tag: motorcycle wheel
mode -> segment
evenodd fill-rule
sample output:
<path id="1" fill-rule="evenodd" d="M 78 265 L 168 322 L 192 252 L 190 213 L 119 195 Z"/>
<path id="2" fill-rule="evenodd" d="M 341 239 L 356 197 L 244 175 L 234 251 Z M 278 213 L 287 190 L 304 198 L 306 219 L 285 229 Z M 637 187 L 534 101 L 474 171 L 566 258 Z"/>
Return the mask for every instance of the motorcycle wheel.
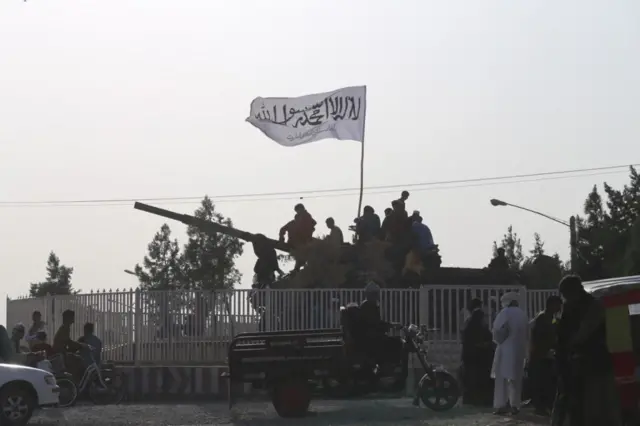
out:
<path id="1" fill-rule="evenodd" d="M 434 371 L 431 378 L 427 373 L 422 377 L 419 383 L 418 390 L 420 399 L 424 405 L 436 412 L 448 411 L 456 405 L 460 397 L 460 388 L 458 383 L 454 377 L 450 373 L 442 371 Z"/>
<path id="2" fill-rule="evenodd" d="M 64 408 L 74 406 L 77 400 L 78 394 L 78 389 L 76 385 L 72 380 L 64 378 L 55 380 L 60 389 L 59 398 L 59 407 Z"/>
<path id="3" fill-rule="evenodd" d="M 124 398 L 126 391 L 126 383 L 125 376 L 121 373 L 117 372 L 111 377 L 104 377 L 103 380 L 107 386 L 104 389 L 97 378 L 89 386 L 89 396 L 93 403 L 97 405 L 112 405 L 119 404 Z"/>

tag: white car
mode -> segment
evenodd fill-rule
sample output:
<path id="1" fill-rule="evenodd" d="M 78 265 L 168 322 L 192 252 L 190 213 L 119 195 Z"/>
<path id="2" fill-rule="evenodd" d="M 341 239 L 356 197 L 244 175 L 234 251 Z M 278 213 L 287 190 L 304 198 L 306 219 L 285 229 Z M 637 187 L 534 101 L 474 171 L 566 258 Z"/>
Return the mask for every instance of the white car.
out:
<path id="1" fill-rule="evenodd" d="M 59 388 L 53 375 L 43 370 L 19 365 L 7 364 L 0 364 L 0 426 L 22 426 L 27 425 L 34 411 L 39 408 L 54 407 L 58 405 L 59 399 Z"/>

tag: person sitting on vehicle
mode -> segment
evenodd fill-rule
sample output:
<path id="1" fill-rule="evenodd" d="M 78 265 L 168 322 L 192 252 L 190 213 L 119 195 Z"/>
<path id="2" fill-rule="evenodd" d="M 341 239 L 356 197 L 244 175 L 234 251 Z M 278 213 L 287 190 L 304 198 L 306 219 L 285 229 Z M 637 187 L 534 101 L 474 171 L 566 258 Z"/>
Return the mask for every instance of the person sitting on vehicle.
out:
<path id="1" fill-rule="evenodd" d="M 381 320 L 379 305 L 380 287 L 371 281 L 364 289 L 365 299 L 360 305 L 360 315 L 361 329 L 364 347 L 368 355 L 372 358 L 381 366 L 386 363 L 396 361 L 402 359 L 403 346 L 401 340 L 386 335 L 386 332 L 391 328 L 391 324 Z"/>
<path id="2" fill-rule="evenodd" d="M 423 223 L 423 219 L 417 210 L 412 216 L 412 231 L 414 239 L 414 249 L 418 250 L 419 254 L 423 257 L 435 248 L 433 237 L 429 227 Z"/>
<path id="3" fill-rule="evenodd" d="M 491 261 L 488 266 L 488 269 L 498 270 L 501 271 L 505 271 L 509 269 L 509 262 L 505 255 L 505 249 L 501 247 L 496 250 L 496 255 Z"/>
<path id="4" fill-rule="evenodd" d="M 392 203 L 392 212 L 390 216 L 387 231 L 387 240 L 396 243 L 402 243 L 406 241 L 406 237 L 410 229 L 410 224 L 407 212 L 403 204 L 400 201 L 396 200 Z"/>
<path id="5" fill-rule="evenodd" d="M 326 225 L 330 232 L 327 239 L 335 246 L 341 246 L 344 242 L 343 232 L 339 227 L 335 225 L 335 221 L 332 217 L 326 218 Z"/>
<path id="6" fill-rule="evenodd" d="M 20 345 L 21 340 L 23 339 L 26 333 L 25 327 L 22 323 L 18 323 L 13 327 L 10 341 L 12 354 L 11 355 L 11 363 L 17 364 L 34 366 L 39 361 L 45 358 L 45 354 L 38 352 L 31 352 L 23 351 Z"/>
<path id="7" fill-rule="evenodd" d="M 102 341 L 94 334 L 95 328 L 93 323 L 87 322 L 84 326 L 84 335 L 78 339 L 79 342 L 88 345 L 81 350 L 81 355 L 86 367 L 90 366 L 94 361 L 99 366 L 101 362 Z"/>
<path id="8" fill-rule="evenodd" d="M 380 219 L 373 208 L 373 207 L 366 205 L 363 210 L 363 215 L 355 220 L 356 226 L 356 234 L 359 242 L 366 242 L 380 235 L 381 225 Z"/>
<path id="9" fill-rule="evenodd" d="M 273 246 L 265 236 L 261 234 L 257 234 L 252 244 L 257 259 L 254 268 L 254 272 L 256 276 L 256 288 L 268 288 L 275 280 L 275 272 L 282 276 L 284 273 L 279 267 L 277 253 Z"/>
<path id="10" fill-rule="evenodd" d="M 32 345 L 33 346 L 35 340 L 37 343 L 37 333 L 44 330 L 45 326 L 45 322 L 42 320 L 42 316 L 40 312 L 36 310 L 32 314 L 32 324 L 29 329 L 25 338 L 30 347 L 33 351 Z"/>

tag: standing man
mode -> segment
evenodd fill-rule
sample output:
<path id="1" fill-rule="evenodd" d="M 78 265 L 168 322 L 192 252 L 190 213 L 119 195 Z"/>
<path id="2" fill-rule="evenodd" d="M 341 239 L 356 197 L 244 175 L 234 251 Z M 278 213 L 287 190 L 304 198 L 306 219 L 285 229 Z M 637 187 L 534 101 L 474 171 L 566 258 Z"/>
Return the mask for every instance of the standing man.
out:
<path id="1" fill-rule="evenodd" d="M 406 201 L 408 200 L 409 196 L 410 195 L 408 191 L 404 190 L 403 192 L 402 190 L 401 197 L 397 200 L 394 201 L 401 203 L 406 209 Z"/>
<path id="2" fill-rule="evenodd" d="M 387 240 L 388 239 L 388 235 L 391 219 L 390 219 L 393 212 L 393 208 L 386 208 L 384 211 L 384 218 L 381 225 L 380 230 L 379 239 L 383 241 Z"/>
<path id="3" fill-rule="evenodd" d="M 488 405 L 492 403 L 486 399 L 491 395 L 491 367 L 493 351 L 492 333 L 486 321 L 486 316 L 482 309 L 482 301 L 476 298 L 470 301 L 467 309 L 470 313 L 462 328 L 462 354 L 464 394 L 463 398 L 464 404 L 479 405 Z"/>
<path id="4" fill-rule="evenodd" d="M 494 388 L 494 404 L 495 414 L 506 414 L 510 411 L 513 415 L 518 414 L 520 410 L 524 372 L 528 338 L 528 321 L 526 313 L 520 308 L 518 303 L 519 295 L 513 291 L 502 296 L 501 301 L 502 309 L 495 319 L 492 330 L 493 338 L 497 345 L 494 356 L 491 376 L 495 379 Z"/>
<path id="5" fill-rule="evenodd" d="M 355 220 L 356 226 L 355 230 L 359 241 L 362 242 L 366 242 L 380 235 L 381 225 L 380 219 L 371 206 L 368 205 L 363 208 L 363 215 Z"/>
<path id="6" fill-rule="evenodd" d="M 546 302 L 546 308 L 531 321 L 531 336 L 529 356 L 529 374 L 532 390 L 532 401 L 538 415 L 549 415 L 552 408 L 556 391 L 554 366 L 557 337 L 555 320 L 557 314 L 562 310 L 562 299 L 555 295 L 549 297 Z"/>
<path id="7" fill-rule="evenodd" d="M 605 310 L 601 303 L 585 290 L 579 277 L 572 275 L 563 278 L 560 284 L 560 293 L 565 300 L 565 304 L 562 317 L 558 325 L 558 348 L 557 353 L 558 367 L 561 373 L 561 390 L 554 406 L 554 423 L 568 425 L 560 422 L 559 404 L 565 404 L 570 426 L 622 426 L 621 412 L 614 374 L 613 365 L 606 338 Z"/>

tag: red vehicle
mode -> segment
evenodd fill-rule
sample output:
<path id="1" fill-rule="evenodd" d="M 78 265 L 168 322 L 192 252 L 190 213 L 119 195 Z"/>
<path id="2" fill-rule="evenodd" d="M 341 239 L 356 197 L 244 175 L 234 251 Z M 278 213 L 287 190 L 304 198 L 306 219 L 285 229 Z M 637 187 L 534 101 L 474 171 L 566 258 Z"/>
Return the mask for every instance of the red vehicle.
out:
<path id="1" fill-rule="evenodd" d="M 607 343 L 614 362 L 614 369 L 624 416 L 626 420 L 625 424 L 634 425 L 640 424 L 640 286 L 640 276 L 635 276 L 593 281 L 583 283 L 586 291 L 602 301 L 606 309 Z"/>

